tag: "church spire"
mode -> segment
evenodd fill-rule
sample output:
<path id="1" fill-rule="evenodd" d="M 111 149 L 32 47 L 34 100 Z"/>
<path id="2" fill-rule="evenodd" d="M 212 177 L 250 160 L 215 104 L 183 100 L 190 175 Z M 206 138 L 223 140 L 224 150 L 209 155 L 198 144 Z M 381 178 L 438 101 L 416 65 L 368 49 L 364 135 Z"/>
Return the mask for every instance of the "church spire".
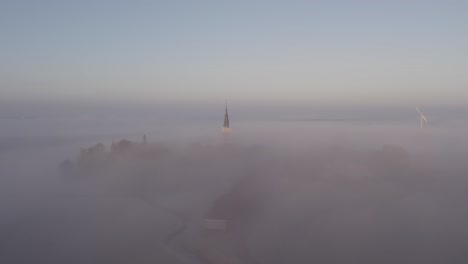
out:
<path id="1" fill-rule="evenodd" d="M 230 134 L 231 132 L 231 130 L 229 122 L 229 118 L 227 106 L 227 101 L 225 104 L 225 113 L 224 118 L 223 129 L 222 127 L 223 134 Z"/>
<path id="2" fill-rule="evenodd" d="M 230 127 L 229 124 L 229 119 L 227 106 L 227 102 L 226 101 L 225 108 L 224 122 L 223 126 L 224 128 L 228 128 Z"/>

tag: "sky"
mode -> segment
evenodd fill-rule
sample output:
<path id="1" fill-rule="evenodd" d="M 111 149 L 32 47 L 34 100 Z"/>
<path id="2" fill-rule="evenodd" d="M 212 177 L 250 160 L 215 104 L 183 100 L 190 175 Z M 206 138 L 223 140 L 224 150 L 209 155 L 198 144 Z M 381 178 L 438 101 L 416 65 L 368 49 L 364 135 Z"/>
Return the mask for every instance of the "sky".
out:
<path id="1" fill-rule="evenodd" d="M 119 102 L 183 102 L 232 101 L 315 102 L 376 104 L 468 104 L 468 1 L 49 1 L 14 1 L 2 0 L 0 4 L 0 85 L 1 101 L 45 101 L 63 102 L 86 101 Z"/>

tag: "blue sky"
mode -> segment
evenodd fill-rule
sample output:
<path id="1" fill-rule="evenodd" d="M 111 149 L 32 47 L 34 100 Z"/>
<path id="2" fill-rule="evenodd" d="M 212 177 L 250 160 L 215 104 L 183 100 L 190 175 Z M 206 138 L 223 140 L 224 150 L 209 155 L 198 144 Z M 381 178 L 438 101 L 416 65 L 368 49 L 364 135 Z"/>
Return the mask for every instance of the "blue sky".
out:
<path id="1" fill-rule="evenodd" d="M 468 1 L 24 1 L 0 1 L 0 90 L 3 100 L 25 100 L 147 102 L 169 101 L 186 102 L 228 100 L 247 101 L 262 101 L 410 104 L 451 103 L 468 103 Z"/>

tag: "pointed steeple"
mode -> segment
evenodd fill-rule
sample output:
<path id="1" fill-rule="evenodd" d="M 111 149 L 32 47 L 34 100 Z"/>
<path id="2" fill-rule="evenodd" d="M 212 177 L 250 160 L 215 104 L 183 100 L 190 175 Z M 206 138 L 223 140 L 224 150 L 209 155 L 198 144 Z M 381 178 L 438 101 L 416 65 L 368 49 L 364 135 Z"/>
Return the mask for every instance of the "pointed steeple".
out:
<path id="1" fill-rule="evenodd" d="M 231 130 L 229 120 L 227 105 L 227 103 L 226 101 L 225 110 L 224 121 L 222 130 L 223 134 L 223 135 L 227 135 L 231 133 Z"/>
<path id="2" fill-rule="evenodd" d="M 224 122 L 223 126 L 224 128 L 228 128 L 230 127 L 229 124 L 229 120 L 227 107 L 227 103 L 226 101 L 225 109 Z"/>

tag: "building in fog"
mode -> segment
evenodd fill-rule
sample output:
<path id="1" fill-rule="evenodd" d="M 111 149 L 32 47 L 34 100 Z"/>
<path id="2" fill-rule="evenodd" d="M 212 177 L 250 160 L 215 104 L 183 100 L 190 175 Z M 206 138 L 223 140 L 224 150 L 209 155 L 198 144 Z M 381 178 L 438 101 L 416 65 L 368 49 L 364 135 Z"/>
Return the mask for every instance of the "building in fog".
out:
<path id="1" fill-rule="evenodd" d="M 204 221 L 203 226 L 206 231 L 226 231 L 227 225 L 227 221 L 223 219 L 212 219 L 206 218 Z"/>
<path id="2" fill-rule="evenodd" d="M 223 135 L 227 135 L 231 133 L 232 131 L 232 129 L 230 128 L 228 112 L 227 106 L 227 102 L 225 108 L 225 110 L 224 121 L 222 131 Z"/>

